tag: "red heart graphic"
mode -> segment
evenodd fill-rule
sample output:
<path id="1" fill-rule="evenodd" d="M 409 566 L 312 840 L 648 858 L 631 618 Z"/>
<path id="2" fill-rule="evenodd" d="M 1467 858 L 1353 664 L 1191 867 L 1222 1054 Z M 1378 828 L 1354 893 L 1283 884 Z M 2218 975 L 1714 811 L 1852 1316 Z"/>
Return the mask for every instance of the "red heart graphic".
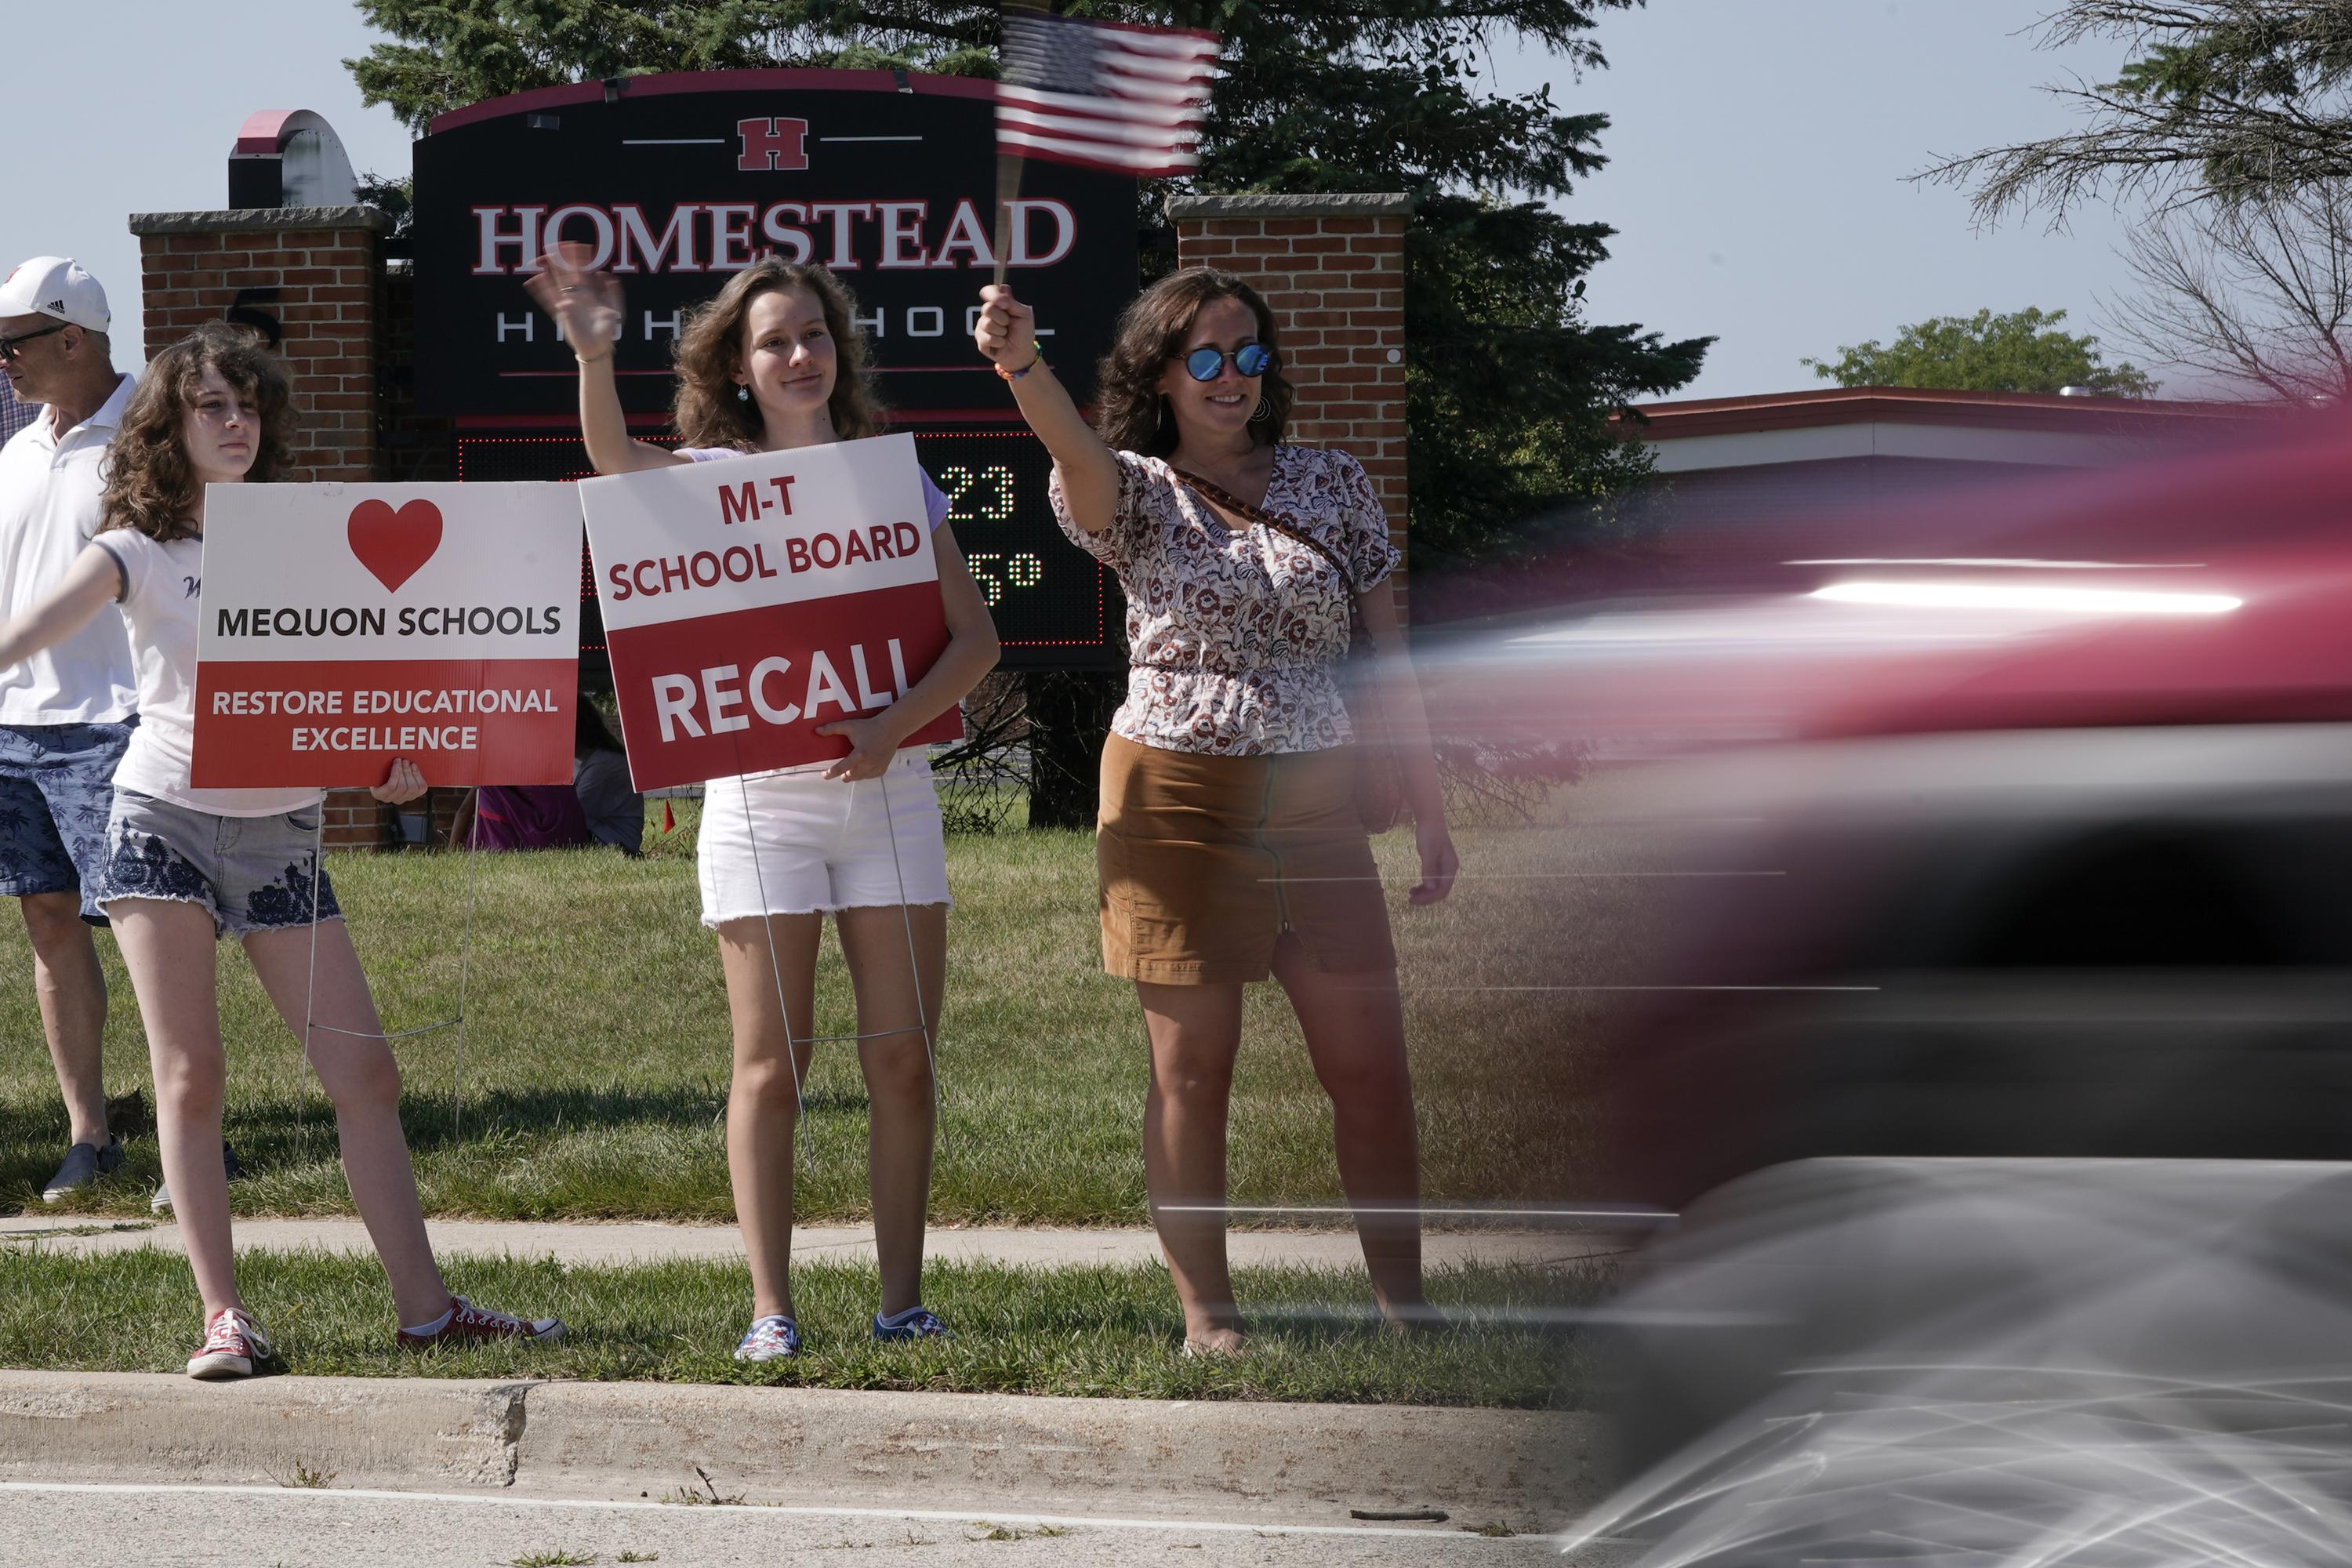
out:
<path id="1" fill-rule="evenodd" d="M 404 504 L 395 511 L 386 501 L 372 499 L 361 502 L 348 516 L 347 535 L 354 555 L 389 591 L 395 592 L 436 553 L 443 535 L 443 517 L 436 506 L 422 498 Z"/>

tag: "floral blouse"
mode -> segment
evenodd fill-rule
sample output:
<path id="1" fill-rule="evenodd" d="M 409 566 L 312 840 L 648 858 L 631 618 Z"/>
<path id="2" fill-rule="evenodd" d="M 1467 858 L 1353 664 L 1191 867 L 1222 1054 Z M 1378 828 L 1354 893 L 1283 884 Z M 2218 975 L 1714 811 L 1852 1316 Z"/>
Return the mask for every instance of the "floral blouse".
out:
<path id="1" fill-rule="evenodd" d="M 1115 571 L 1126 595 L 1130 668 L 1128 696 L 1112 721 L 1113 732 L 1135 743 L 1191 753 L 1245 756 L 1328 749 L 1352 739 L 1333 668 L 1348 648 L 1351 593 L 1320 552 L 1260 524 L 1234 532 L 1158 458 L 1116 451 L 1121 484 L 1113 520 L 1102 532 L 1090 535 L 1071 521 L 1057 471 L 1049 489 L 1056 518 L 1072 541 Z M 1382 582 L 1399 561 L 1384 512 L 1360 465 L 1345 452 L 1278 445 L 1263 508 L 1299 525 L 1349 563 L 1355 592 Z"/>

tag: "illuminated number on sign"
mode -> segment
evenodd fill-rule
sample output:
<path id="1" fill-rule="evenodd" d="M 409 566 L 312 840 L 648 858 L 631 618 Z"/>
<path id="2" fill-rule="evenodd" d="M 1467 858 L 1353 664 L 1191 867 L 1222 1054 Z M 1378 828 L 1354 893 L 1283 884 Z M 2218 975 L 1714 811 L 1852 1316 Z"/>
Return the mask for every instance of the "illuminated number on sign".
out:
<path id="1" fill-rule="evenodd" d="M 1004 522 L 1013 518 L 1015 498 L 1013 469 L 1004 466 L 992 466 L 976 469 L 959 466 L 941 469 L 941 489 L 951 503 L 948 521 L 966 522 Z"/>
<path id="2" fill-rule="evenodd" d="M 1002 557 L 992 552 L 974 552 L 967 555 L 966 561 L 968 568 L 985 602 L 992 608 L 1002 602 L 1005 586 L 996 573 L 996 565 Z"/>
<path id="3" fill-rule="evenodd" d="M 1008 590 L 1036 587 L 1044 581 L 1044 566 L 1039 555 L 1022 552 L 1008 556 L 993 552 L 975 552 L 966 557 L 968 569 L 988 605 L 992 608 L 1002 604 Z"/>
<path id="4" fill-rule="evenodd" d="M 996 498 L 982 506 L 983 514 L 992 521 L 1004 521 L 1013 518 L 1014 508 L 1014 485 L 1013 470 L 1009 467 L 993 466 L 982 470 L 982 478 L 993 485 Z"/>
<path id="5" fill-rule="evenodd" d="M 940 488 L 950 501 L 949 521 L 971 521 L 963 509 L 963 497 L 972 484 L 971 469 L 957 466 L 941 468 L 940 478 Z"/>

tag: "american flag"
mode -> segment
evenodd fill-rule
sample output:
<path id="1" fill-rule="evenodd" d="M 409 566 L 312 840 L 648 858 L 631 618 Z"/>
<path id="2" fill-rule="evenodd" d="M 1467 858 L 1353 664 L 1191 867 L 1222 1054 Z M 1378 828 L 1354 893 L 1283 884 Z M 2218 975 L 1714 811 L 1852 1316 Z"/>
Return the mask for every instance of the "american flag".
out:
<path id="1" fill-rule="evenodd" d="M 1009 12 L 1003 21 L 1004 73 L 996 96 L 999 153 L 1062 162 L 1143 178 L 1180 174 L 1198 165 L 1195 145 L 1205 116 L 1221 43 L 1215 34 Z"/>

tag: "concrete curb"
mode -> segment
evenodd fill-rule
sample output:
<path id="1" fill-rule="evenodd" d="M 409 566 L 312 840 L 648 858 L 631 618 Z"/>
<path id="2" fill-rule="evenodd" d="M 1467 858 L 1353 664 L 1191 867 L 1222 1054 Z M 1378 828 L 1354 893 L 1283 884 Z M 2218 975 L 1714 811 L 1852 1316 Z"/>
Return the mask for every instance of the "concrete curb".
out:
<path id="1" fill-rule="evenodd" d="M 1113 1400 L 694 1385 L 274 1376 L 234 1384 L 198 1384 L 170 1374 L 0 1372 L 0 1479 L 87 1480 L 95 1454 L 111 1482 L 303 1485 L 303 1476 L 331 1476 L 331 1487 L 628 1499 L 707 1492 L 698 1468 L 724 1499 L 750 1503 L 853 1506 L 919 1488 L 929 1508 L 1164 1517 L 1200 1515 L 1348 1524 L 1349 1509 L 1439 1508 L 1461 1523 L 1555 1527 L 1600 1500 L 1607 1461 L 1605 1426 L 1593 1415 L 1402 1407 Z"/>

